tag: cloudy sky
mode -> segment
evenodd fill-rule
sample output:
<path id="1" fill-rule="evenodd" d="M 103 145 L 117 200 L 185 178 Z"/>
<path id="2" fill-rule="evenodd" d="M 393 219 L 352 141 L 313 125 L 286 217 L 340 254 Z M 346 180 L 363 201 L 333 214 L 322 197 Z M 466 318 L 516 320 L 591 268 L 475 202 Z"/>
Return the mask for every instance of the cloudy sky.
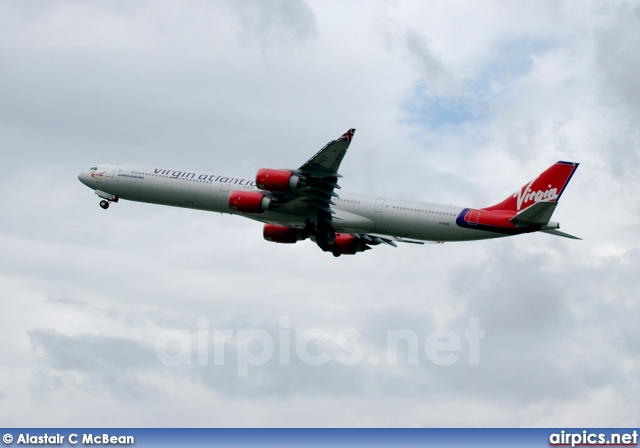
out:
<path id="1" fill-rule="evenodd" d="M 13 426 L 634 426 L 640 410 L 639 324 L 640 196 L 640 5 L 629 1 L 376 1 L 28 1 L 0 1 L 0 145 L 4 162 L 0 179 L 0 422 Z M 344 190 L 481 208 L 497 202 L 559 159 L 581 163 L 554 216 L 564 231 L 584 237 L 581 242 L 537 234 L 492 241 L 378 248 L 353 257 L 334 258 L 309 242 L 282 246 L 263 241 L 260 224 L 236 217 L 122 201 L 104 212 L 94 194 L 77 180 L 78 173 L 100 163 L 137 162 L 250 177 L 260 167 L 296 167 L 351 126 L 358 130 L 341 168 Z M 476 323 L 483 333 L 475 360 L 470 328 Z M 410 335 L 396 349 L 389 335 Z"/>

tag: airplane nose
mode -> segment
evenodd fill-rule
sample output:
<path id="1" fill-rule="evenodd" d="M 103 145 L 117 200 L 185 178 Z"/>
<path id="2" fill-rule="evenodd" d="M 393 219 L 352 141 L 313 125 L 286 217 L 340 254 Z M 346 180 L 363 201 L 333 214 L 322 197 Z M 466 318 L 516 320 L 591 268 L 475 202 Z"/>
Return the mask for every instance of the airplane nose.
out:
<path id="1" fill-rule="evenodd" d="M 88 184 L 89 175 L 85 172 L 81 172 L 78 176 L 79 181 L 86 185 Z"/>

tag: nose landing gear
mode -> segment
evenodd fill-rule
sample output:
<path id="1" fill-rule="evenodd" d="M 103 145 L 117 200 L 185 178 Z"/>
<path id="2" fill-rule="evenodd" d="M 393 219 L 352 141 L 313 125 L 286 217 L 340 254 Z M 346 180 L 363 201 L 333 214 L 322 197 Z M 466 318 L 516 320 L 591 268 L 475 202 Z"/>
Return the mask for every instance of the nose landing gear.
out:
<path id="1" fill-rule="evenodd" d="M 108 209 L 111 202 L 118 202 L 118 197 L 113 194 L 111 194 L 104 192 L 100 190 L 96 190 L 95 193 L 97 195 L 102 199 L 99 204 L 102 209 Z"/>

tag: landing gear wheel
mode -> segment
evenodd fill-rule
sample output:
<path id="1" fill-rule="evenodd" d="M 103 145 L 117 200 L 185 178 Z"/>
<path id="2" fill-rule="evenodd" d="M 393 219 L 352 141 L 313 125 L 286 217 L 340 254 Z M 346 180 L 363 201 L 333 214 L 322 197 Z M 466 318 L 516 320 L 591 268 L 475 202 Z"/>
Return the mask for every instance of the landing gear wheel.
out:
<path id="1" fill-rule="evenodd" d="M 105 209 L 105 210 L 109 208 L 109 202 L 105 201 L 107 200 L 101 200 L 99 204 L 101 208 Z"/>
<path id="2" fill-rule="evenodd" d="M 332 245 L 335 243 L 335 232 L 333 228 L 329 225 L 323 222 L 316 225 L 315 233 L 316 239 L 320 242 L 321 248 L 323 244 Z"/>
<path id="3" fill-rule="evenodd" d="M 336 245 L 338 244 L 333 244 L 331 247 L 331 251 L 334 257 L 339 257 L 342 253 L 340 246 Z"/>

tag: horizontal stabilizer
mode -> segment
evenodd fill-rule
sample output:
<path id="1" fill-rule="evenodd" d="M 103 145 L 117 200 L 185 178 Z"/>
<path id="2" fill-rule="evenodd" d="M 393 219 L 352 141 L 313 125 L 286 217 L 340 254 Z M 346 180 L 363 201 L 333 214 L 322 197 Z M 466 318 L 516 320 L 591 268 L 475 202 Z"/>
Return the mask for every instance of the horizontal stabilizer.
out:
<path id="1" fill-rule="evenodd" d="M 571 239 L 582 240 L 582 238 L 577 237 L 558 230 L 556 229 L 551 229 L 549 230 L 542 230 L 542 232 L 557 236 L 558 236 Z"/>
<path id="2" fill-rule="evenodd" d="M 538 202 L 525 209 L 509 220 L 512 222 L 518 224 L 539 224 L 544 225 L 548 223 L 557 205 L 557 202 Z"/>

